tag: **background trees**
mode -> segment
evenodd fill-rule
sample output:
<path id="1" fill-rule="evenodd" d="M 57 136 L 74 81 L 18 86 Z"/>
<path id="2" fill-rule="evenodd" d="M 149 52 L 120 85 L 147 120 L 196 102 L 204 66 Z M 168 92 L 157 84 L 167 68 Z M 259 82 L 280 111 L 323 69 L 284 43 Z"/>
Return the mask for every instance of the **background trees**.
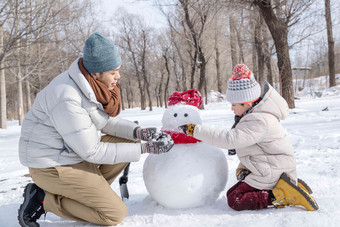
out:
<path id="1" fill-rule="evenodd" d="M 206 104 L 209 91 L 213 90 L 225 93 L 227 82 L 236 63 L 246 63 L 260 82 L 266 80 L 279 90 L 288 103 L 290 108 L 294 108 L 294 76 L 292 68 L 310 68 L 308 76 L 329 75 L 329 86 L 335 86 L 337 81 L 335 75 L 340 72 L 340 22 L 338 17 L 331 17 L 340 13 L 340 1 L 325 0 L 325 5 L 319 4 L 314 0 L 216 0 L 212 1 L 202 0 L 150 0 L 162 13 L 167 23 L 161 28 L 156 28 L 149 24 L 139 15 L 132 14 L 120 9 L 112 13 L 113 17 L 105 20 L 101 17 L 99 1 L 87 0 L 1 0 L 0 5 L 0 128 L 6 128 L 6 119 L 21 119 L 29 109 L 37 93 L 47 85 L 58 74 L 68 69 L 69 65 L 82 53 L 82 48 L 87 37 L 94 32 L 98 31 L 111 38 L 119 47 L 123 61 L 121 69 L 122 78 L 120 82 L 124 108 L 138 107 L 151 110 L 153 106 L 166 106 L 168 95 L 177 90 L 182 91 L 192 88 L 198 89 L 204 97 Z"/>

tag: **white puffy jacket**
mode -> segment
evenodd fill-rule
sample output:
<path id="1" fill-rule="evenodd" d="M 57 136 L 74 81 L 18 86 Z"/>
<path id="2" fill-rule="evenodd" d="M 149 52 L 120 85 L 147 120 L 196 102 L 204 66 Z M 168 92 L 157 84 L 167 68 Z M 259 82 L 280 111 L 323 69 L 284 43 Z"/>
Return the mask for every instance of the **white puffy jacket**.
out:
<path id="1" fill-rule="evenodd" d="M 102 104 L 97 101 L 94 93 L 88 82 L 79 69 L 78 64 L 79 58 L 71 64 L 68 70 L 62 73 L 52 80 L 49 85 L 39 92 L 32 107 L 25 117 L 21 129 L 21 135 L 19 143 L 19 155 L 21 163 L 26 166 L 34 168 L 46 168 L 63 165 L 75 164 L 84 161 L 101 164 L 111 164 L 136 161 L 140 160 L 141 150 L 139 143 L 113 143 L 101 142 L 101 132 L 111 135 L 133 140 L 133 130 L 138 126 L 134 123 L 117 117 L 110 117 L 104 112 Z"/>
<path id="2" fill-rule="evenodd" d="M 202 125 L 196 125 L 194 132 L 194 137 L 212 145 L 226 149 L 236 149 L 236 153 L 240 161 L 239 168 L 244 168 L 252 171 L 245 179 L 246 183 L 255 188 L 270 190 L 274 188 L 282 173 L 285 172 L 290 175 L 293 179 L 297 180 L 296 167 L 296 162 L 293 148 L 285 130 L 279 121 L 286 118 L 288 114 L 288 106 L 286 101 L 278 94 L 274 88 L 265 82 L 262 100 L 246 115 L 241 119 L 234 129 L 221 131 Z"/>

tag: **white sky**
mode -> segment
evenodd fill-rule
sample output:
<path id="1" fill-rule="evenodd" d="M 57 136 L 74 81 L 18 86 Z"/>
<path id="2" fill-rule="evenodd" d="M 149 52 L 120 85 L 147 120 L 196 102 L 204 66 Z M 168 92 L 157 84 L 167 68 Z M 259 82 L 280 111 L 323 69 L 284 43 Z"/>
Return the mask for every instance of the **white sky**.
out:
<path id="1" fill-rule="evenodd" d="M 120 7 L 124 8 L 127 12 L 141 15 L 144 19 L 147 25 L 149 25 L 156 28 L 162 27 L 166 25 L 166 21 L 164 17 L 157 7 L 153 5 L 153 0 L 102 0 L 101 8 L 100 9 L 107 13 L 105 17 L 110 18 L 115 11 Z"/>

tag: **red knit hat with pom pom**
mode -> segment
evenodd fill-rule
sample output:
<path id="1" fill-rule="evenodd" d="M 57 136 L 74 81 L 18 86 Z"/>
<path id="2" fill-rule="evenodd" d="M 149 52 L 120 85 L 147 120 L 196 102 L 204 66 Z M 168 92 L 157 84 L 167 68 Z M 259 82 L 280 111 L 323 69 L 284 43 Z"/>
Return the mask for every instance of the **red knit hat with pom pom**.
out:
<path id="1" fill-rule="evenodd" d="M 245 64 L 239 64 L 237 65 L 236 65 L 233 71 L 233 76 L 229 79 L 228 83 L 227 94 L 227 100 L 231 103 L 238 103 L 238 104 L 254 102 L 254 101 L 258 100 L 261 94 L 261 88 L 260 86 L 255 79 L 252 72 L 249 69 Z"/>

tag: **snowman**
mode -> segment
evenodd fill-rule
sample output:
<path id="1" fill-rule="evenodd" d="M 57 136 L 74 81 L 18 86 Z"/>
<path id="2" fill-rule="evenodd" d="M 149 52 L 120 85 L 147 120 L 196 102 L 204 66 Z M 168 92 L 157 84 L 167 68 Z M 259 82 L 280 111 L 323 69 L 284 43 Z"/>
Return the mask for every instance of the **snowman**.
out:
<path id="1" fill-rule="evenodd" d="M 151 197 L 158 203 L 167 208 L 178 209 L 192 208 L 215 202 L 221 192 L 225 189 L 228 173 L 228 165 L 225 155 L 221 149 L 212 146 L 204 143 L 192 137 L 185 135 L 178 127 L 185 124 L 201 124 L 202 122 L 199 111 L 202 104 L 202 99 L 200 93 L 194 88 L 182 93 L 178 92 L 173 93 L 169 98 L 168 107 L 164 113 L 162 120 L 162 131 L 170 134 L 175 144 L 169 152 L 161 155 L 155 155 L 151 154 L 146 158 L 143 168 L 143 177 L 145 185 Z"/>

